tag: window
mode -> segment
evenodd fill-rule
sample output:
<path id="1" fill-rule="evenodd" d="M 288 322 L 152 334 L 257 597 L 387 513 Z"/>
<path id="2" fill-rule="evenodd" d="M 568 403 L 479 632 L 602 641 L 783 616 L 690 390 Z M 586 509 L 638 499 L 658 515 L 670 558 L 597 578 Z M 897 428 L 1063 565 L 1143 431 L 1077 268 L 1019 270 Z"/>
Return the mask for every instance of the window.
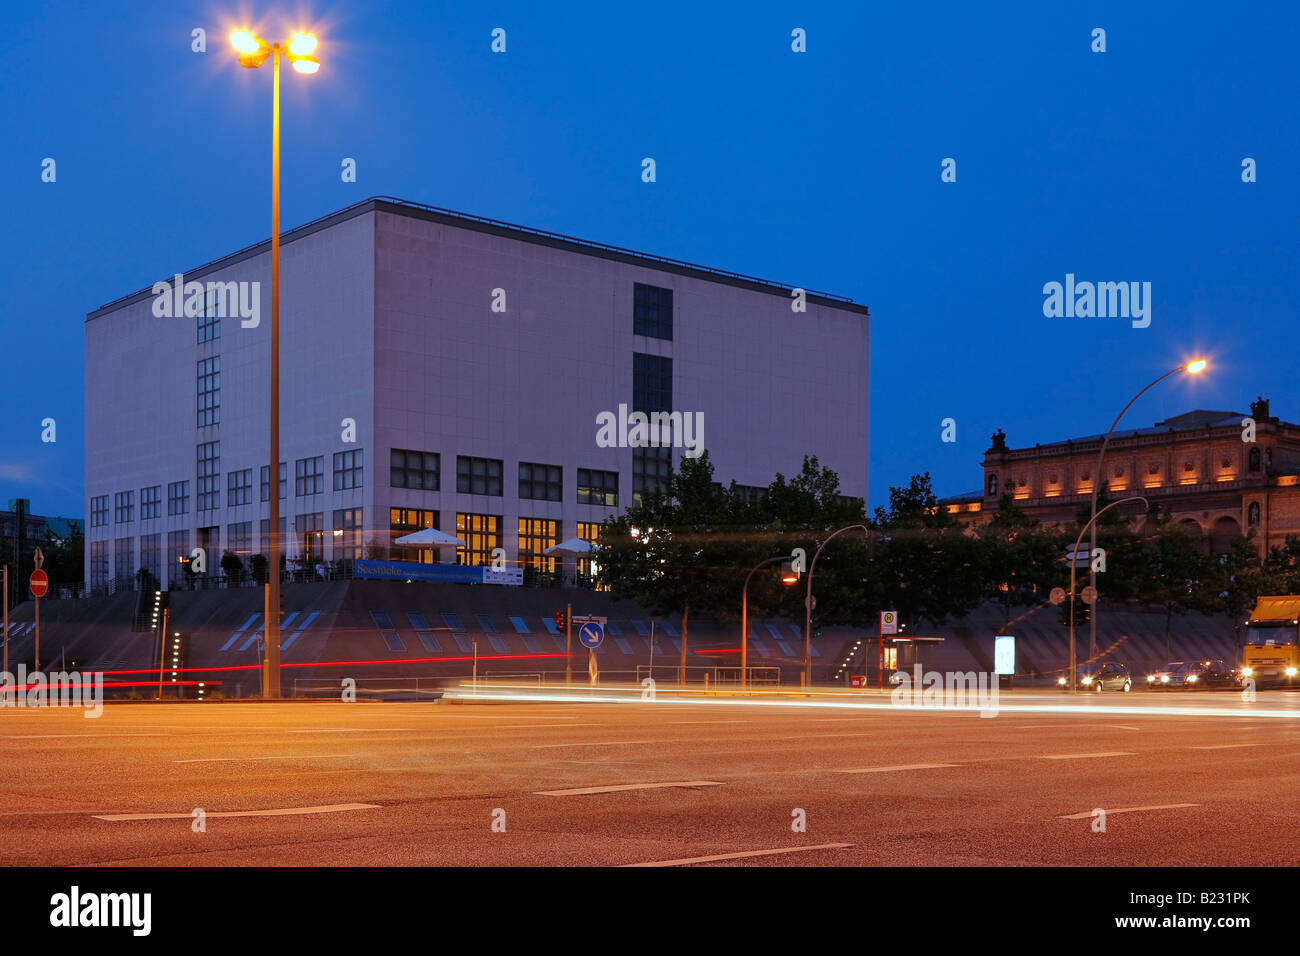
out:
<path id="1" fill-rule="evenodd" d="M 140 489 L 140 517 L 142 521 L 160 518 L 161 508 L 161 486 L 151 486 Z"/>
<path id="2" fill-rule="evenodd" d="M 107 541 L 91 541 L 89 545 L 90 549 L 90 586 L 101 586 L 108 583 L 109 573 L 107 546 Z"/>
<path id="3" fill-rule="evenodd" d="M 134 520 L 134 491 L 117 492 L 115 498 L 114 523 L 126 523 Z"/>
<path id="4" fill-rule="evenodd" d="M 151 577 L 154 587 L 161 583 L 161 533 L 140 536 L 140 565 Z"/>
<path id="5" fill-rule="evenodd" d="M 523 499 L 560 502 L 562 498 L 562 468 L 558 466 L 521 462 L 518 467 L 519 483 L 519 497 Z"/>
<path id="6" fill-rule="evenodd" d="M 190 558 L 189 531 L 173 531 L 168 533 L 167 551 L 168 573 L 169 587 L 176 587 L 184 581 L 184 571 Z"/>
<path id="7" fill-rule="evenodd" d="M 260 553 L 269 557 L 270 548 L 269 533 L 269 519 L 263 518 L 260 522 Z M 279 531 L 280 551 L 282 559 L 286 552 L 286 541 L 287 519 L 284 515 L 279 518 Z"/>
<path id="8" fill-rule="evenodd" d="M 214 510 L 219 507 L 220 449 L 220 442 L 208 442 L 199 444 L 197 451 L 197 494 L 196 511 L 200 512 Z"/>
<path id="9" fill-rule="evenodd" d="M 768 498 L 768 488 L 760 486 L 735 485 L 735 489 L 739 497 L 745 502 L 750 505 L 756 505 Z"/>
<path id="10" fill-rule="evenodd" d="M 395 539 L 427 528 L 437 528 L 439 524 L 439 511 L 399 508 L 390 508 L 390 542 Z M 393 560 L 416 561 L 420 563 L 438 563 L 438 549 L 429 548 L 423 549 L 399 546 L 393 546 Z"/>
<path id="11" fill-rule="evenodd" d="M 669 340 L 673 338 L 673 290 L 639 283 L 634 283 L 634 334 Z"/>
<path id="12" fill-rule="evenodd" d="M 238 471 L 228 473 L 227 507 L 247 505 L 251 502 L 251 492 L 252 486 L 251 469 L 245 469 Z"/>
<path id="13" fill-rule="evenodd" d="M 134 539 L 129 537 L 115 539 L 114 546 L 114 576 L 119 586 L 130 583 L 135 570 L 134 563 Z"/>
<path id="14" fill-rule="evenodd" d="M 633 447 L 633 498 L 636 503 L 640 503 L 644 494 L 665 491 L 672 468 L 672 450 L 668 447 Z"/>
<path id="15" fill-rule="evenodd" d="M 323 482 L 323 456 L 296 460 L 295 465 L 295 497 L 309 496 L 322 493 L 324 489 Z"/>
<path id="16" fill-rule="evenodd" d="M 106 526 L 108 522 L 108 494 L 91 498 L 91 527 L 97 527 Z"/>
<path id="17" fill-rule="evenodd" d="M 577 503 L 613 507 L 618 505 L 618 472 L 583 469 L 577 469 Z"/>
<path id="18" fill-rule="evenodd" d="M 363 509 L 359 508 L 337 510 L 333 511 L 333 555 L 335 559 L 358 559 L 363 557 L 363 523 L 362 519 Z"/>
<path id="19" fill-rule="evenodd" d="M 197 364 L 197 426 L 202 427 L 218 424 L 220 420 L 220 386 L 219 355 L 200 360 Z"/>
<path id="20" fill-rule="evenodd" d="M 172 482 L 168 484 L 168 516 L 187 514 L 189 505 L 189 482 L 187 480 L 178 482 Z"/>
<path id="21" fill-rule="evenodd" d="M 363 461 L 364 453 L 363 449 L 333 453 L 333 491 L 363 488 Z"/>
<path id="22" fill-rule="evenodd" d="M 197 340 L 200 344 L 217 339 L 220 335 L 219 296 L 218 290 L 210 289 L 205 292 L 203 311 L 198 320 L 198 333 Z"/>
<path id="23" fill-rule="evenodd" d="M 502 496 L 503 460 L 457 456 L 457 492 L 462 493 L 496 496 Z"/>
<path id="24" fill-rule="evenodd" d="M 245 522 L 233 523 L 227 526 L 227 550 L 235 553 L 245 560 L 252 554 L 252 522 Z"/>
<path id="25" fill-rule="evenodd" d="M 269 466 L 260 466 L 260 500 L 267 503 L 270 499 L 270 471 Z M 287 493 L 287 464 L 282 461 L 279 465 L 279 497 L 285 500 Z"/>
<path id="26" fill-rule="evenodd" d="M 300 554 L 304 564 L 318 561 L 323 559 L 323 543 L 324 532 L 323 513 L 298 514 L 295 519 L 295 530 L 299 538 L 300 546 Z"/>
<path id="27" fill-rule="evenodd" d="M 390 454 L 390 487 L 436 491 L 440 489 L 440 456 L 435 453 L 396 449 L 391 449 Z"/>
<path id="28" fill-rule="evenodd" d="M 557 544 L 559 540 L 559 522 L 554 520 L 527 518 L 519 518 L 518 523 L 518 531 L 521 567 L 532 567 L 538 571 L 550 573 L 555 572 L 556 558 L 543 555 L 544 550 Z"/>
<path id="29" fill-rule="evenodd" d="M 660 411 L 669 412 L 672 407 L 672 358 L 639 353 L 634 353 L 633 400 L 633 410 L 651 413 Z"/>
<path id="30" fill-rule="evenodd" d="M 577 522 L 577 537 L 594 547 L 598 545 L 600 534 L 603 528 L 602 524 L 594 522 Z M 585 576 L 593 575 L 597 568 L 595 563 L 589 558 L 578 558 L 578 574 Z"/>
<path id="31" fill-rule="evenodd" d="M 491 563 L 493 550 L 500 547 L 501 516 L 480 514 L 457 513 L 456 533 L 466 543 L 466 547 L 457 549 L 458 563 L 468 565 L 483 565 Z"/>

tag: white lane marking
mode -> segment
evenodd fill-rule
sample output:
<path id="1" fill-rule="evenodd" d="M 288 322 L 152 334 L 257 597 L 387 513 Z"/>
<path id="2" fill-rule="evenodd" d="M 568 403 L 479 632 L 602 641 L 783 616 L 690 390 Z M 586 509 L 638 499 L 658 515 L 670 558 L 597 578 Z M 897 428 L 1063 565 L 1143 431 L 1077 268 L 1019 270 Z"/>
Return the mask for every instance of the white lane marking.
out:
<path id="1" fill-rule="evenodd" d="M 737 720 L 695 720 L 693 721 L 668 721 L 667 723 L 675 725 L 702 725 L 725 724 L 751 724 L 751 721 Z"/>
<path id="2" fill-rule="evenodd" d="M 659 743 L 666 742 L 689 742 L 676 738 L 671 739 L 602 741 L 594 742 L 559 743 L 553 744 L 531 746 L 527 749 L 545 749 L 626 745 Z"/>
<path id="3" fill-rule="evenodd" d="M 1119 756 L 1127 756 L 1136 755 L 1136 752 L 1096 752 L 1094 753 L 1076 753 L 1052 755 L 1040 755 L 1041 759 L 1058 760 L 1080 759 Z"/>
<path id="4" fill-rule="evenodd" d="M 243 811 L 208 811 L 206 815 L 210 817 L 241 817 L 298 815 L 315 814 L 368 809 L 379 809 L 379 805 L 356 803 Z M 192 813 L 137 813 L 93 815 L 95 819 L 110 821 L 127 821 L 181 819 L 191 819 Z"/>
<path id="5" fill-rule="evenodd" d="M 694 788 L 723 786 L 721 782 L 707 781 L 677 781 L 671 782 L 644 783 L 543 791 L 534 791 L 534 795 L 562 796 L 595 794 L 649 789 L 672 788 Z"/>
<path id="6" fill-rule="evenodd" d="M 312 729 L 296 729 L 288 730 L 287 733 L 298 733 L 302 734 L 317 733 L 371 733 L 394 732 L 417 732 L 419 728 L 314 728 Z"/>
<path id="7" fill-rule="evenodd" d="M 579 720 L 580 716 L 570 716 L 562 714 L 530 715 L 508 714 L 494 714 L 490 715 L 482 714 L 410 714 L 405 716 L 420 717 L 432 719 L 522 719 L 552 720 L 556 719 Z"/>
<path id="8" fill-rule="evenodd" d="M 161 733 L 86 733 L 82 734 L 56 734 L 34 735 L 0 735 L 0 739 L 24 740 L 29 739 L 49 739 L 91 737 L 163 737 L 171 735 Z"/>
<path id="9" fill-rule="evenodd" d="M 304 754 L 297 755 L 225 757 L 219 758 L 191 758 L 174 760 L 173 762 L 178 764 L 212 762 L 234 762 L 272 760 L 323 759 L 326 758 L 340 758 L 358 756 L 354 754 Z"/>
<path id="10" fill-rule="evenodd" d="M 955 767 L 959 765 L 948 763 L 923 763 L 919 764 L 895 765 L 856 769 L 836 769 L 832 772 L 850 774 L 888 772 Z"/>
<path id="11" fill-rule="evenodd" d="M 818 845 L 748 851 L 681 859 L 624 864 L 623 867 L 654 867 L 675 866 L 726 860 L 821 850 L 845 848 L 854 845 L 847 843 L 831 843 Z"/>
<path id="12" fill-rule="evenodd" d="M 880 737 L 883 732 L 878 730 L 869 732 L 823 733 L 817 732 L 809 734 L 777 737 L 771 739 L 782 740 L 798 740 L 811 741 L 832 738 L 857 737 Z"/>
<path id="13" fill-rule="evenodd" d="M 1195 749 L 1214 750 L 1264 746 L 1264 743 L 1236 743 L 1234 744 L 1206 745 L 1198 746 L 1191 746 L 1190 749 Z"/>
<path id="14" fill-rule="evenodd" d="M 1195 807 L 1201 805 L 1190 803 L 1176 803 L 1178 804 L 1144 806 L 1109 809 L 1103 809 L 1107 815 L 1131 812 Z M 1061 816 L 1060 819 L 1086 819 L 1095 815 L 1093 810 L 1080 813 Z"/>
<path id="15" fill-rule="evenodd" d="M 1028 729 L 1069 728 L 1089 727 L 1114 728 L 1135 731 L 1142 730 L 1136 726 L 1110 723 L 1070 722 L 1072 723 L 1062 723 L 1044 724 L 1032 723 L 1016 727 L 1017 731 Z"/>

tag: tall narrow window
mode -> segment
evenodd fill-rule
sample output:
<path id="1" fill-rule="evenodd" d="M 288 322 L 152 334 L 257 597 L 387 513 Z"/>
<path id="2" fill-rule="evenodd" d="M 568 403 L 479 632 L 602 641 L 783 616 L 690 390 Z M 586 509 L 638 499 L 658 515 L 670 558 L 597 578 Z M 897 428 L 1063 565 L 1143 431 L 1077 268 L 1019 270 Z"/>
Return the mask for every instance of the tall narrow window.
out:
<path id="1" fill-rule="evenodd" d="M 219 355 L 200 360 L 197 364 L 197 426 L 202 427 L 218 424 L 220 420 L 220 380 Z"/>
<path id="2" fill-rule="evenodd" d="M 197 496 L 196 511 L 200 512 L 217 509 L 220 505 L 220 442 L 207 442 L 197 445 Z"/>
<path id="3" fill-rule="evenodd" d="M 634 283 L 634 334 L 669 340 L 673 339 L 673 290 L 639 283 Z"/>

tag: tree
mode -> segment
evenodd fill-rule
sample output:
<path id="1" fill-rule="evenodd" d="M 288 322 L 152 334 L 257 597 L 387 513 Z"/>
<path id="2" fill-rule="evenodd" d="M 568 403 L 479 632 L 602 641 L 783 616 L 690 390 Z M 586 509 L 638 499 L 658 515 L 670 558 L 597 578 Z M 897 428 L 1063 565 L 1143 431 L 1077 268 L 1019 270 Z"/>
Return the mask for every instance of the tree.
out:
<path id="1" fill-rule="evenodd" d="M 1173 524 L 1166 518 L 1157 528 L 1144 547 L 1141 579 L 1137 586 L 1137 598 L 1143 604 L 1162 607 L 1165 612 L 1165 648 L 1167 657 L 1172 657 L 1171 630 L 1173 615 L 1197 609 L 1212 614 L 1217 605 L 1214 590 L 1218 561 L 1205 553 L 1199 541 L 1185 528 Z"/>
<path id="2" fill-rule="evenodd" d="M 243 561 L 237 553 L 228 550 L 223 553 L 220 564 L 230 585 L 237 585 L 242 578 L 244 569 Z"/>
<path id="3" fill-rule="evenodd" d="M 1044 527 L 1015 504 L 1012 486 L 1003 492 L 989 523 L 977 532 L 982 551 L 982 565 L 984 576 L 983 595 L 996 601 L 1003 607 L 1004 627 L 1011 623 L 1012 607 L 1041 605 L 1051 588 L 1068 584 L 1068 570 L 1061 558 L 1067 545 L 1058 529 Z"/>

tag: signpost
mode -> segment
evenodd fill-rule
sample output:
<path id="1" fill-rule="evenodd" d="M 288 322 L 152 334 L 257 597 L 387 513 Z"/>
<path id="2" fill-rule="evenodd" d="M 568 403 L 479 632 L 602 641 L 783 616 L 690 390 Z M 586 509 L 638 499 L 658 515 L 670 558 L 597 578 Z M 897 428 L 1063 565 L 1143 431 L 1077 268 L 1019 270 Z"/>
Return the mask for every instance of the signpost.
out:
<path id="1" fill-rule="evenodd" d="M 580 643 L 589 649 L 589 682 L 593 687 L 598 681 L 598 669 L 594 651 L 603 643 L 605 626 L 607 617 L 586 616 L 573 619 L 581 623 L 578 635 Z"/>
<path id="2" fill-rule="evenodd" d="M 35 549 L 34 556 L 35 569 L 30 578 L 29 587 L 34 597 L 35 633 L 35 654 L 34 671 L 39 671 L 40 665 L 40 637 L 39 612 L 40 598 L 47 592 L 49 584 L 48 577 L 42 569 L 43 561 L 43 553 L 39 547 Z"/>

